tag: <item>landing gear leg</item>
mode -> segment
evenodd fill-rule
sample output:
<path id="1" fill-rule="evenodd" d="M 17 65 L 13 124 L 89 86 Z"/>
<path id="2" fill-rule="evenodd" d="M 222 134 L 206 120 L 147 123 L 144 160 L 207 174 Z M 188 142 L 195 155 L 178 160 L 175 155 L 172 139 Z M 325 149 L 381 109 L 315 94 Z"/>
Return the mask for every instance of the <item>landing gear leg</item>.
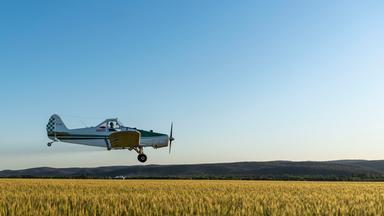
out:
<path id="1" fill-rule="evenodd" d="M 139 161 L 143 163 L 147 161 L 147 157 L 144 153 L 143 151 L 143 147 L 137 147 L 133 149 L 139 154 L 137 158 Z"/>

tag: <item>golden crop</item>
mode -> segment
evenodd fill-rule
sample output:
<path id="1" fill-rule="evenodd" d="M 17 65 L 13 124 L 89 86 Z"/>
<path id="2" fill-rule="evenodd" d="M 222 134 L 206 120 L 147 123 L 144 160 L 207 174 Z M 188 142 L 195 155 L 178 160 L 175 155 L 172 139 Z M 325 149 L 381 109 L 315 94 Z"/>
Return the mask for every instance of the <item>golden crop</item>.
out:
<path id="1" fill-rule="evenodd" d="M 356 183 L 334 182 L 288 182 L 266 181 L 182 180 L 43 180 L 21 179 L 1 179 L 0 184 L 0 215 L 384 215 L 384 183 Z"/>

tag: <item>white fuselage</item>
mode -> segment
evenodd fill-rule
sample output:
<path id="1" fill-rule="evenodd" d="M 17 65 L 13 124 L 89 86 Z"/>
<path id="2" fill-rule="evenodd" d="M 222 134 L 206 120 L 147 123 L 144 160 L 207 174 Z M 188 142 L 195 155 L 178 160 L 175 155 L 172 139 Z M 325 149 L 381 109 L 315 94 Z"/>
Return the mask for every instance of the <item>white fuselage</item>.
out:
<path id="1" fill-rule="evenodd" d="M 111 148 L 108 138 L 110 134 L 116 132 L 107 130 L 109 129 L 101 130 L 96 127 L 91 127 L 89 128 L 73 129 L 61 132 L 56 132 L 53 136 L 49 136 L 50 139 L 54 141 L 59 141 L 69 143 L 84 145 L 100 147 L 105 147 L 109 149 Z M 157 134 L 155 136 L 151 134 L 156 134 L 151 132 L 143 131 L 144 132 L 140 138 L 140 142 L 139 146 L 144 147 L 151 147 L 156 148 L 167 147 L 169 138 L 168 135 L 162 134 Z M 126 128 L 122 128 L 117 131 L 131 130 L 136 130 L 134 129 Z"/>

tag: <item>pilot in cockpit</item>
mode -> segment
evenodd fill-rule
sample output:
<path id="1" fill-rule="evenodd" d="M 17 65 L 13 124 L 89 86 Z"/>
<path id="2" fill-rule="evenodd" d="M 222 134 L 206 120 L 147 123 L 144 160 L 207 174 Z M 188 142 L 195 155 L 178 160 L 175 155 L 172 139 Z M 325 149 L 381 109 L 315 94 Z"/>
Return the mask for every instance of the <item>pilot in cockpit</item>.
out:
<path id="1" fill-rule="evenodd" d="M 110 131 L 116 131 L 114 128 L 114 123 L 112 122 L 110 122 L 109 127 L 110 125 L 109 130 Z"/>

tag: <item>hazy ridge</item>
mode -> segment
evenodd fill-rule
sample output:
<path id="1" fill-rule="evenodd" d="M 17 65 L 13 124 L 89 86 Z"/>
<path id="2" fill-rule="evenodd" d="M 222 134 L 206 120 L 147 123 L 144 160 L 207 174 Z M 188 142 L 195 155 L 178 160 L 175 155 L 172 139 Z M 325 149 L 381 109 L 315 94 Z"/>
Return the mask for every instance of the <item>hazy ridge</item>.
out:
<path id="1" fill-rule="evenodd" d="M 251 162 L 221 163 L 203 164 L 167 165 L 147 165 L 125 166 L 113 166 L 90 168 L 58 168 L 42 167 L 20 170 L 6 170 L 0 171 L 0 177 L 5 178 L 15 177 L 36 178 L 112 178 L 124 176 L 126 178 L 151 178 L 214 179 L 265 179 L 288 180 L 346 180 L 351 181 L 355 180 L 380 181 L 384 181 L 384 160 L 376 160 L 372 161 L 364 160 L 339 160 L 337 161 L 327 161 L 323 162 L 309 161 L 294 162 L 289 161 Z"/>

